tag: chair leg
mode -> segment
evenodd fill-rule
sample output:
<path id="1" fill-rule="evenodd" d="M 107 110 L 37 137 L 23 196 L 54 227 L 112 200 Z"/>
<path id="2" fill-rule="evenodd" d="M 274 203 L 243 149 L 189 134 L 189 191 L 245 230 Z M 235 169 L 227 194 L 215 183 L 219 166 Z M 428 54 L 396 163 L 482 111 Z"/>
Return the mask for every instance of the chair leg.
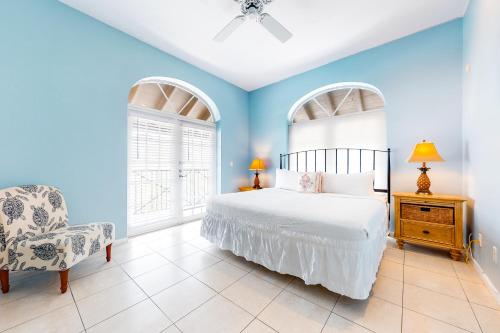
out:
<path id="1" fill-rule="evenodd" d="M 0 277 L 2 293 L 6 294 L 9 290 L 9 271 L 7 270 L 0 270 Z"/>
<path id="2" fill-rule="evenodd" d="M 61 284 L 60 289 L 62 294 L 63 294 L 67 291 L 68 283 L 69 269 L 63 271 L 59 271 L 60 277 L 60 282 Z"/>
<path id="3" fill-rule="evenodd" d="M 107 262 L 110 262 L 111 258 L 111 256 L 112 244 L 110 244 L 106 246 L 106 258 Z"/>

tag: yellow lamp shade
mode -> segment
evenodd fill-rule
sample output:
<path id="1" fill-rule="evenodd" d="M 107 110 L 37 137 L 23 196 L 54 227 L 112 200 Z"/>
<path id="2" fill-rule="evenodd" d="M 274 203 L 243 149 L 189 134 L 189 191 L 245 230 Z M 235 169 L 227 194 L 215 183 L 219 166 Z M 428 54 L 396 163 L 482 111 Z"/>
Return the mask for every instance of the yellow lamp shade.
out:
<path id="1" fill-rule="evenodd" d="M 263 170 L 265 169 L 265 165 L 263 160 L 259 159 L 254 159 L 249 167 L 249 170 L 257 171 L 259 170 Z"/>
<path id="2" fill-rule="evenodd" d="M 420 143 L 416 144 L 412 152 L 407 161 L 408 162 L 414 162 L 418 163 L 423 162 L 441 162 L 445 160 L 440 156 L 434 144 L 435 143 L 423 141 Z"/>

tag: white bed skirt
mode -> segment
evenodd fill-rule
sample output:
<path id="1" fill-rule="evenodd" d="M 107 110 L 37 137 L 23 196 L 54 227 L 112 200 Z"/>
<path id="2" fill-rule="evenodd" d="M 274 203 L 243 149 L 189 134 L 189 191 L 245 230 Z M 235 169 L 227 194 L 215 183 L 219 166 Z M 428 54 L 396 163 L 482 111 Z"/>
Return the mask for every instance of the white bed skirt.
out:
<path id="1" fill-rule="evenodd" d="M 267 228 L 253 224 L 249 221 L 224 216 L 208 212 L 203 219 L 201 230 L 201 235 L 220 248 L 231 252 L 248 260 L 264 266 L 269 269 L 284 274 L 288 274 L 301 278 L 305 283 L 310 285 L 319 284 L 334 292 L 355 299 L 366 299 L 370 294 L 386 244 L 386 228 L 382 228 L 368 239 L 359 241 L 333 239 L 273 228 Z"/>

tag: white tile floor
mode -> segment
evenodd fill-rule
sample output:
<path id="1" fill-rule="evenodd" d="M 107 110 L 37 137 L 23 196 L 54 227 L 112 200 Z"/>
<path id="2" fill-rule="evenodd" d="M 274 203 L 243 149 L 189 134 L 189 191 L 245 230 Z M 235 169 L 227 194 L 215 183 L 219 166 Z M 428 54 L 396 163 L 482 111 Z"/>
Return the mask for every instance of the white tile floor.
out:
<path id="1" fill-rule="evenodd" d="M 453 262 L 442 253 L 409 246 L 404 251 L 398 250 L 390 239 L 371 298 L 365 301 L 356 301 L 330 292 L 320 286 L 306 286 L 300 279 L 274 273 L 225 251 L 219 250 L 199 236 L 199 222 L 185 225 L 133 238 L 126 243 L 113 246 L 113 262 L 105 263 L 104 254 L 96 255 L 71 269 L 69 293 L 62 295 L 58 292 L 58 274 L 53 272 L 39 273 L 24 272 L 11 275 L 11 292 L 0 296 L 0 332 L 166 332 L 170 333 L 187 332 L 243 332 L 248 333 L 287 332 L 411 332 L 415 333 L 436 332 L 476 332 L 489 333 L 500 332 L 500 308 L 471 265 L 459 262 Z"/>

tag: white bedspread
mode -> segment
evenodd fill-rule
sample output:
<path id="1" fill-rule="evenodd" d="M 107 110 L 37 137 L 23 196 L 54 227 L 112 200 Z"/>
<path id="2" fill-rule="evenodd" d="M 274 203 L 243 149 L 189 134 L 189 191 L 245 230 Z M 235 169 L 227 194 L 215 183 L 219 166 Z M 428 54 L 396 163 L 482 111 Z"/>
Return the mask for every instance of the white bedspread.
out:
<path id="1" fill-rule="evenodd" d="M 326 238 L 349 240 L 364 240 L 377 233 L 383 222 L 387 213 L 385 204 L 381 196 L 364 197 L 334 194 L 330 193 L 306 193 L 273 188 L 257 191 L 231 193 L 214 197 L 209 201 L 207 211 L 214 214 L 221 214 L 225 216 L 237 216 L 241 214 L 250 214 L 265 217 L 265 219 L 254 219 L 253 223 L 262 227 L 285 231 L 294 231 L 314 235 L 320 235 Z"/>
<path id="2" fill-rule="evenodd" d="M 221 248 L 278 272 L 298 276 L 308 284 L 321 284 L 332 291 L 358 299 L 366 299 L 375 280 L 378 267 L 386 243 L 387 223 L 387 205 L 381 196 L 360 197 L 326 193 L 302 193 L 279 189 L 263 189 L 265 190 L 225 194 L 213 197 L 207 205 L 207 213 L 202 222 L 201 235 Z"/>

